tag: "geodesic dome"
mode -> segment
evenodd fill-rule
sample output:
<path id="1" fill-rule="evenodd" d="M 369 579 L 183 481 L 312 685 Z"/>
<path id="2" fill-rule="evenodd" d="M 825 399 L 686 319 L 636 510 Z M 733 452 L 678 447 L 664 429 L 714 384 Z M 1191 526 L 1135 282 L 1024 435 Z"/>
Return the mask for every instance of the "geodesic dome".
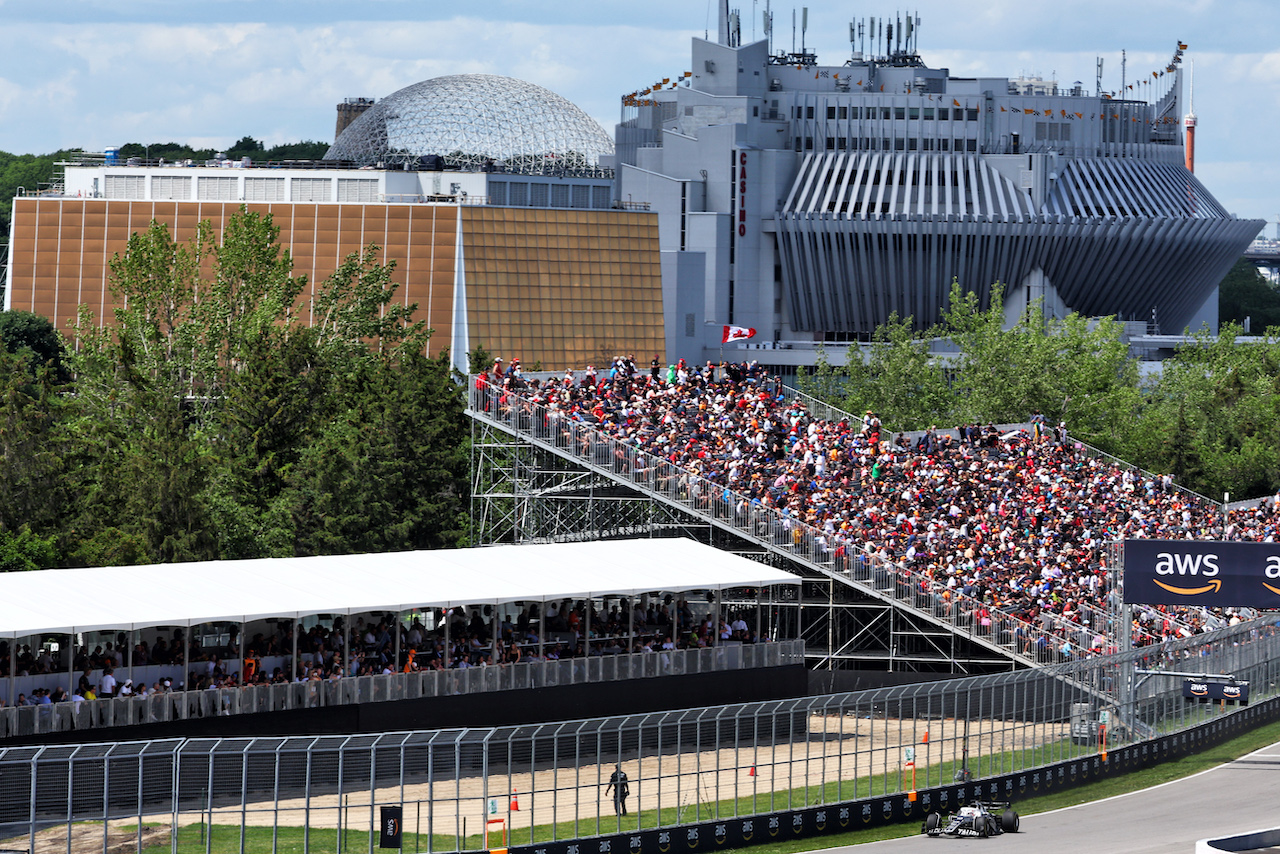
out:
<path id="1" fill-rule="evenodd" d="M 326 153 L 325 159 L 351 160 L 363 165 L 405 163 L 429 155 L 441 155 L 451 167 L 466 169 L 481 168 L 490 160 L 511 171 L 532 172 L 597 167 L 601 155 L 612 155 L 615 146 L 606 131 L 578 107 L 547 89 L 514 78 L 483 74 L 441 76 L 414 84 L 383 98 L 348 126 Z"/>

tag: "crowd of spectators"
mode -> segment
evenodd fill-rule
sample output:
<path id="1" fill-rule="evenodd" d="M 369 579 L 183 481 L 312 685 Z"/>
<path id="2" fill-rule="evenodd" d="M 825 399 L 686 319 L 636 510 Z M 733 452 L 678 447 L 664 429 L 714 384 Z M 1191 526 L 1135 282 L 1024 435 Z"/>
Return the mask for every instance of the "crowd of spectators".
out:
<path id="1" fill-rule="evenodd" d="M 939 609 L 948 610 L 953 598 L 978 603 L 973 619 L 987 625 L 991 609 L 1013 615 L 1023 626 L 1012 641 L 1029 653 L 1052 645 L 1058 656 L 1113 649 L 1117 632 L 1106 618 L 1110 584 L 1104 544 L 1128 538 L 1274 540 L 1280 521 L 1273 503 L 1229 513 L 1176 487 L 1168 476 L 1154 476 L 1096 454 L 1071 439 L 1063 422 L 1050 428 L 1037 412 L 1026 429 L 1002 433 L 993 425 L 968 424 L 952 429 L 931 428 L 915 438 L 888 433 L 872 410 L 859 417 L 822 418 L 755 363 L 660 366 L 656 357 L 646 372 L 630 357 L 616 359 L 608 369 L 539 380 L 495 365 L 475 378 L 480 402 L 494 414 L 581 444 L 586 431 L 571 434 L 573 423 L 588 425 L 618 442 L 614 470 L 640 481 L 656 468 L 679 471 L 702 507 L 729 502 L 739 520 L 749 507 L 773 508 L 789 527 L 807 529 L 837 568 L 862 559 L 909 569 Z M 1239 620 L 1240 614 L 1146 606 L 1135 610 L 1135 639 L 1142 643 L 1214 628 Z"/>
<path id="2" fill-rule="evenodd" d="M 405 622 L 393 613 L 357 616 L 347 632 L 344 617 L 317 623 L 297 633 L 297 666 L 289 668 L 294 650 L 294 622 L 277 620 L 273 629 L 245 638 L 243 659 L 239 668 L 240 642 L 237 627 L 230 625 L 224 643 L 210 645 L 194 635 L 185 649 L 183 629 L 176 629 L 171 640 L 159 634 L 152 644 L 135 644 L 131 658 L 123 654 L 129 643 L 123 632 L 116 643 L 78 648 L 73 659 L 77 690 L 69 693 L 66 666 L 57 664 L 46 646 L 34 654 L 26 643 L 13 650 L 17 677 L 49 675 L 52 688 L 37 688 L 16 698 L 17 705 L 159 694 L 191 686 L 197 690 L 298 682 L 330 681 L 348 677 L 497 666 L 624 653 L 650 653 L 712 646 L 720 642 L 755 643 L 759 639 L 745 612 L 722 607 L 718 619 L 711 604 L 667 596 L 605 600 L 607 609 L 602 611 L 594 600 L 547 602 L 544 617 L 541 603 L 530 603 L 519 609 L 501 609 L 496 621 L 490 606 L 430 610 Z M 115 672 L 156 664 L 188 668 L 185 681 L 166 678 L 149 685 L 117 680 Z M 9 641 L 0 641 L 0 676 L 8 676 Z"/>

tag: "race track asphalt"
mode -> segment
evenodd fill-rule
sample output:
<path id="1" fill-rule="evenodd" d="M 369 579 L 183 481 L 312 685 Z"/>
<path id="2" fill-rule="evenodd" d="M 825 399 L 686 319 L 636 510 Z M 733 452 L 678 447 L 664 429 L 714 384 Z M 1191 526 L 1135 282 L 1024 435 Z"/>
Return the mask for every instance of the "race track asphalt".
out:
<path id="1" fill-rule="evenodd" d="M 955 845 L 970 853 L 1020 851 L 1036 854 L 1174 854 L 1192 854 L 1197 840 L 1280 826 L 1280 742 L 1211 770 L 1142 791 L 1046 813 L 1022 817 L 1021 832 L 985 839 L 928 838 L 924 835 L 826 850 L 851 854 L 901 854 L 955 851 Z"/>

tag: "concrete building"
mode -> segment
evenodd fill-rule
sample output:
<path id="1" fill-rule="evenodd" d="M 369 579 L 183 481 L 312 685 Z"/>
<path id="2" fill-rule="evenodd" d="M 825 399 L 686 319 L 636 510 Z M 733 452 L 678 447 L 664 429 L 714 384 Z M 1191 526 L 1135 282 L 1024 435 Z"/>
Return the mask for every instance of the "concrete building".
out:
<path id="1" fill-rule="evenodd" d="M 617 136 L 618 200 L 647 204 L 659 214 L 669 353 L 693 359 L 716 357 L 722 324 L 757 328 L 756 337 L 740 347 L 773 349 L 756 357 L 785 369 L 813 362 L 819 344 L 843 362 L 842 344 L 863 341 L 894 312 L 925 328 L 939 319 L 954 279 L 989 305 L 994 283 L 1004 283 L 1004 308 L 1011 323 L 1037 298 L 1050 317 L 1073 312 L 1147 322 L 1155 333 L 1217 326 L 1217 284 L 1263 225 L 1231 216 L 1184 165 L 1180 43 L 1164 68 L 1133 70 L 1124 90 L 1114 93 L 1038 79 L 964 78 L 925 65 L 917 50 L 918 18 L 851 23 L 851 53 L 837 64 L 821 65 L 812 51 L 774 52 L 768 39 L 742 45 L 738 19 L 721 0 L 718 40 L 693 39 L 691 72 L 624 96 Z"/>

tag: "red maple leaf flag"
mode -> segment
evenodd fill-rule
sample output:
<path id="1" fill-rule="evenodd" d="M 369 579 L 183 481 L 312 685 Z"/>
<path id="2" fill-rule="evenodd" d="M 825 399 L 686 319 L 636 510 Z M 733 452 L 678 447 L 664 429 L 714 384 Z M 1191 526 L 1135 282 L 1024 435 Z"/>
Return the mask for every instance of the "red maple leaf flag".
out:
<path id="1" fill-rule="evenodd" d="M 756 329 L 730 325 L 724 325 L 723 330 L 722 343 L 728 343 L 752 338 L 756 333 Z"/>

